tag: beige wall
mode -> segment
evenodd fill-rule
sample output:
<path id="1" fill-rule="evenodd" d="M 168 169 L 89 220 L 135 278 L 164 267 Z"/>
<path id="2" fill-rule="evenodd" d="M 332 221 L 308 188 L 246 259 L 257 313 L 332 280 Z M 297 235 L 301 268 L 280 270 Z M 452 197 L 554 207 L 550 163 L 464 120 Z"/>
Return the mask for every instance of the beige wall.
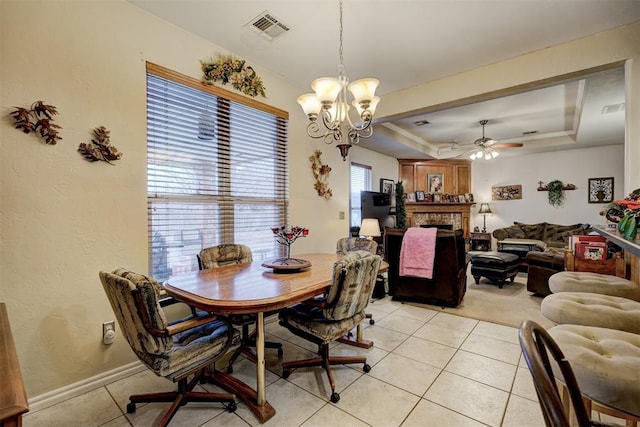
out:
<path id="1" fill-rule="evenodd" d="M 147 272 L 145 76 L 145 61 L 150 61 L 194 77 L 200 77 L 199 60 L 224 50 L 154 17 L 121 0 L 83 2 L 19 1 L 0 1 L 0 110 L 5 120 L 0 122 L 0 296 L 7 304 L 27 391 L 30 398 L 111 370 L 135 360 L 121 336 L 112 347 L 101 344 L 101 322 L 114 318 L 97 278 L 98 270 L 121 267 Z M 269 103 L 289 112 L 291 222 L 311 228 L 311 237 L 296 243 L 294 252 L 333 251 L 338 237 L 344 236 L 349 223 L 339 219 L 339 211 L 349 212 L 348 161 L 343 163 L 335 148 L 311 140 L 304 131 L 305 119 L 294 99 L 307 88 L 297 88 L 256 64 L 252 64 L 265 82 Z M 463 96 L 475 87 L 482 92 L 510 83 L 514 76 L 533 79 L 569 68 L 561 58 L 583 56 L 586 63 L 603 61 L 605 47 L 615 51 L 618 43 L 631 44 L 629 37 L 639 33 L 636 25 L 634 34 L 622 29 L 617 36 L 605 36 L 594 50 L 595 60 L 583 45 L 550 49 L 515 60 L 526 63 L 526 74 L 509 61 L 496 69 L 511 71 L 496 74 L 483 69 L 385 98 L 380 110 L 382 114 L 407 110 L 432 99 L 434 103 Z M 13 129 L 7 115 L 14 106 L 27 106 L 36 100 L 41 100 L 59 107 L 63 140 L 57 146 L 46 146 L 31 135 L 25 135 Z M 112 142 L 125 156 L 113 166 L 83 161 L 76 150 L 79 143 L 89 141 L 92 129 L 102 124 L 111 130 Z M 323 160 L 333 168 L 329 180 L 335 196 L 329 201 L 315 195 L 308 158 L 316 148 L 323 151 Z M 376 165 L 375 177 L 393 178 L 397 171 L 395 160 L 369 156 Z M 638 89 L 634 88 L 635 103 L 629 106 L 637 118 Z M 638 120 L 632 134 L 637 146 Z M 409 108 L 401 107 L 400 98 L 406 98 Z M 414 91 L 423 93 L 414 99 Z"/>
<path id="2" fill-rule="evenodd" d="M 458 74 L 387 95 L 385 95 L 377 110 L 376 119 L 383 120 L 387 116 L 391 116 L 405 112 L 505 89 L 558 76 L 608 64 L 624 62 L 627 82 L 626 109 L 626 130 L 624 184 L 625 194 L 640 186 L 640 97 L 640 22 L 545 49 L 494 64 Z"/>

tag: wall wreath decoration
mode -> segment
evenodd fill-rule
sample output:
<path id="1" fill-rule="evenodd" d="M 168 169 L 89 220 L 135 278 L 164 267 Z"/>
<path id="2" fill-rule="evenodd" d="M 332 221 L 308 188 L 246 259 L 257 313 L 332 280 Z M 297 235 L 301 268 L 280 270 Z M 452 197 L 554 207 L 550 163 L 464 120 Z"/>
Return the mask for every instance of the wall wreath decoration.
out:
<path id="1" fill-rule="evenodd" d="M 40 137 L 44 139 L 46 144 L 55 145 L 58 141 L 62 139 L 59 135 L 60 126 L 54 123 L 53 116 L 58 114 L 56 107 L 52 105 L 48 105 L 41 101 L 35 101 L 28 109 L 20 107 L 16 107 L 9 115 L 14 119 L 14 127 L 28 134 L 32 132 L 38 133 Z"/>
<path id="2" fill-rule="evenodd" d="M 321 159 L 322 152 L 319 150 L 315 150 L 312 156 L 309 157 L 313 174 L 315 180 L 314 187 L 319 196 L 329 199 L 333 196 L 332 191 L 329 187 L 328 178 L 331 168 L 327 165 L 323 165 Z"/>
<path id="3" fill-rule="evenodd" d="M 229 83 L 236 89 L 245 94 L 252 97 L 259 95 L 266 98 L 265 89 L 262 80 L 256 73 L 251 66 L 247 66 L 245 60 L 239 59 L 229 55 L 224 55 L 218 54 L 215 59 L 201 60 L 201 68 L 204 74 L 203 81 L 205 84 L 214 85 L 218 83 L 225 85 Z"/>
<path id="4" fill-rule="evenodd" d="M 112 165 L 112 161 L 118 160 L 122 157 L 122 153 L 118 151 L 118 149 L 110 144 L 110 131 L 103 126 L 101 126 L 93 130 L 94 135 L 94 139 L 91 140 L 91 143 L 81 143 L 78 148 L 78 152 L 80 152 L 86 160 L 91 162 L 104 161 Z"/>

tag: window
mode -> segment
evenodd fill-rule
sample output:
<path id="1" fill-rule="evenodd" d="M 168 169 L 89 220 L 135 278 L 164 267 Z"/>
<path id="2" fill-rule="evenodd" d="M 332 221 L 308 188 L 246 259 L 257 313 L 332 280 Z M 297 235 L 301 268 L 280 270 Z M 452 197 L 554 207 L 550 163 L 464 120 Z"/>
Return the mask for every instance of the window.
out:
<path id="1" fill-rule="evenodd" d="M 147 158 L 150 273 L 161 282 L 174 274 L 198 270 L 197 255 L 202 248 L 224 243 L 242 243 L 251 247 L 254 259 L 271 258 L 280 255 L 280 246 L 275 242 L 271 228 L 287 223 L 288 215 L 287 144 L 287 113 L 221 89 L 202 85 L 199 81 L 148 63 L 147 68 Z"/>
<path id="2" fill-rule="evenodd" d="M 361 204 L 360 191 L 371 191 L 371 167 L 355 163 L 351 163 L 350 168 L 350 192 L 351 190 L 350 203 L 351 208 L 350 217 L 350 225 L 353 227 L 360 227 L 361 221 Z"/>

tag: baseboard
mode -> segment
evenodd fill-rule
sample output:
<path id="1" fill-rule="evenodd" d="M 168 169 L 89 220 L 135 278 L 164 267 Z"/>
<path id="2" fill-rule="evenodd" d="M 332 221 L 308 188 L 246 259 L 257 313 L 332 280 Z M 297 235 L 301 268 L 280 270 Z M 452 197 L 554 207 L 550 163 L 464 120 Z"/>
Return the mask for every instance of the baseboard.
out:
<path id="1" fill-rule="evenodd" d="M 142 362 L 137 361 L 100 374 L 43 394 L 28 399 L 30 412 L 41 410 L 98 388 L 140 372 L 146 369 Z"/>

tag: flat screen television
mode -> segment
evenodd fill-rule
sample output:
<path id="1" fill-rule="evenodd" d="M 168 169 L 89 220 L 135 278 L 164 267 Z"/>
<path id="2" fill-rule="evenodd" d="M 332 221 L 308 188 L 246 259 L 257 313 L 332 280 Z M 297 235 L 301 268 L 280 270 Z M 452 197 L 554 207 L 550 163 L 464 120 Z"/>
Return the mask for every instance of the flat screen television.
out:
<path id="1" fill-rule="evenodd" d="M 392 202 L 393 198 L 391 194 L 368 191 L 361 191 L 361 219 L 374 218 L 378 219 L 382 231 L 384 227 L 395 227 L 395 208 Z"/>

